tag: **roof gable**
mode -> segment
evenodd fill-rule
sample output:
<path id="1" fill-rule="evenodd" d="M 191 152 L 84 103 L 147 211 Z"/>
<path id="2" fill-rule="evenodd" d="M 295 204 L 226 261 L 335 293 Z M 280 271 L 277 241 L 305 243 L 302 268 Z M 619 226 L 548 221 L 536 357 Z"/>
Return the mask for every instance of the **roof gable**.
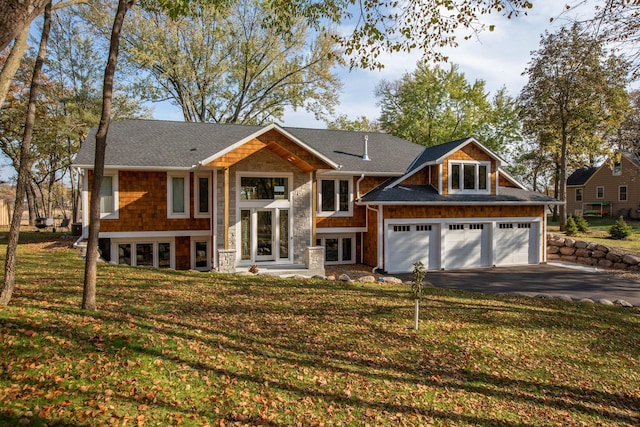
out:
<path id="1" fill-rule="evenodd" d="M 468 137 L 438 145 L 425 148 L 418 158 L 412 163 L 410 167 L 404 175 L 390 183 L 389 187 L 396 186 L 419 171 L 430 165 L 443 164 L 445 160 L 466 147 L 471 144 L 475 145 L 488 155 L 496 164 L 498 169 L 503 161 L 500 157 L 487 147 L 472 137 Z"/>
<path id="2" fill-rule="evenodd" d="M 310 172 L 314 170 L 329 168 L 337 169 L 339 165 L 276 125 L 272 124 L 248 136 L 198 163 L 202 165 L 226 168 L 263 149 L 268 149 L 298 168 L 305 172 Z"/>

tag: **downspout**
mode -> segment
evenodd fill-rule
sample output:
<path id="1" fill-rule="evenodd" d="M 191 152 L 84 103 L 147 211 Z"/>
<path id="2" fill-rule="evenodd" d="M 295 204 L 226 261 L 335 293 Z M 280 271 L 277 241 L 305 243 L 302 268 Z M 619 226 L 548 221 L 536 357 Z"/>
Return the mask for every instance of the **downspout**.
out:
<path id="1" fill-rule="evenodd" d="M 373 272 L 374 274 L 377 269 L 381 268 L 380 250 L 381 246 L 380 237 L 378 233 L 377 243 L 378 249 L 378 263 L 372 270 L 372 274 Z M 368 204 L 366 205 L 367 211 L 370 210 L 376 212 L 378 221 L 379 221 L 380 211 L 380 209 L 371 208 Z M 367 228 L 368 226 L 368 216 L 367 218 Z"/>
<path id="2" fill-rule="evenodd" d="M 361 177 L 357 180 L 356 185 L 356 201 L 359 202 L 361 197 L 360 196 L 360 182 L 364 180 L 365 176 L 364 174 L 361 174 Z"/>
<path id="3" fill-rule="evenodd" d="M 363 173 L 356 183 L 356 202 L 360 202 L 360 184 L 363 180 L 365 177 L 364 173 Z M 364 238 L 363 240 L 364 233 L 360 231 L 360 238 L 361 246 L 360 244 L 361 249 L 360 254 L 360 261 L 362 264 L 364 252 Z M 366 209 L 365 214 L 366 212 L 365 219 L 365 227 L 368 227 L 368 212 Z"/>
<path id="4" fill-rule="evenodd" d="M 216 224 L 214 220 L 215 200 L 214 193 L 215 195 L 215 191 L 214 176 L 215 172 L 213 169 L 211 172 L 209 183 L 211 190 L 209 196 L 210 197 L 209 202 L 210 215 L 209 217 L 210 221 L 211 241 L 211 251 L 212 267 L 216 269 L 218 268 L 218 259 L 216 255 L 217 249 L 215 243 L 215 232 L 214 228 Z"/>

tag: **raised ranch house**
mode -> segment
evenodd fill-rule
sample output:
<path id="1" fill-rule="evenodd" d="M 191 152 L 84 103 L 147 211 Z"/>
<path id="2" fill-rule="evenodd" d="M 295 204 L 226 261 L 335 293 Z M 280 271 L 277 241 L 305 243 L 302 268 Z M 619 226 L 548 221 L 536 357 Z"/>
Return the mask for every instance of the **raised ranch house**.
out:
<path id="1" fill-rule="evenodd" d="M 598 167 L 587 167 L 579 169 L 572 173 L 567 180 L 567 212 L 575 216 L 587 216 L 591 215 L 602 216 L 621 216 L 636 218 L 640 218 L 640 161 L 636 153 L 620 149 Z"/>
<path id="2" fill-rule="evenodd" d="M 100 246 L 103 259 L 118 264 L 231 272 L 253 266 L 303 266 L 323 272 L 326 264 L 364 263 L 383 272 L 396 273 L 412 271 L 415 261 L 422 261 L 429 270 L 541 263 L 545 260 L 545 205 L 559 203 L 554 199 L 525 189 L 500 168 L 504 162 L 477 140 L 468 138 L 428 148 L 385 134 L 263 126 L 130 120 L 113 123 L 109 130 L 101 204 Z M 89 191 L 94 157 L 94 130 L 80 149 L 75 166 L 83 170 L 83 238 L 87 237 Z"/>

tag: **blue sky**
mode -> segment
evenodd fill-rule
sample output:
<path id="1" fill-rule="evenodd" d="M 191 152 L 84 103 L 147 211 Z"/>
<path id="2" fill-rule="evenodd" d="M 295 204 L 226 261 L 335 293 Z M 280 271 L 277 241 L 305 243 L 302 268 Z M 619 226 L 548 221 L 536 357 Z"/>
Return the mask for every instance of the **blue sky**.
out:
<path id="1" fill-rule="evenodd" d="M 538 49 L 540 36 L 546 30 L 554 33 L 568 18 L 561 16 L 566 2 L 557 0 L 533 0 L 534 7 L 524 16 L 509 20 L 498 14 L 482 17 L 483 23 L 496 25 L 494 32 L 484 31 L 476 38 L 464 41 L 461 37 L 458 48 L 450 48 L 442 51 L 449 57 L 449 62 L 457 64 L 470 82 L 480 78 L 485 81 L 487 90 L 492 93 L 504 85 L 512 96 L 516 97 L 527 81 L 527 77 L 522 75 L 530 59 L 530 52 Z M 350 119 L 364 115 L 371 119 L 376 119 L 379 115 L 379 109 L 376 104 L 375 89 L 381 80 L 396 80 L 407 72 L 412 72 L 421 56 L 421 52 L 416 51 L 411 53 L 397 53 L 383 57 L 384 69 L 379 71 L 341 69 L 336 71 L 344 85 L 340 95 L 340 104 L 336 109 L 336 114 L 346 114 Z M 282 124 L 295 127 L 325 128 L 324 122 L 315 121 L 314 115 L 303 110 L 294 111 L 288 110 Z M 153 114 L 155 119 L 183 121 L 182 114 L 179 109 L 166 102 L 161 104 L 150 104 L 154 110 Z M 591 11 L 585 6 L 579 11 L 585 13 Z M 551 23 L 550 18 L 556 18 Z"/>

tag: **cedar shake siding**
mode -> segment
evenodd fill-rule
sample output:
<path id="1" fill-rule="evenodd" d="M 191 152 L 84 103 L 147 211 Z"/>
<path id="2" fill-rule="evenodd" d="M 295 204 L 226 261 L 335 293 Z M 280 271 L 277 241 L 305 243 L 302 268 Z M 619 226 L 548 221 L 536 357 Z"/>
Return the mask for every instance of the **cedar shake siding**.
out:
<path id="1" fill-rule="evenodd" d="M 167 219 L 167 172 L 138 171 L 118 171 L 118 199 L 119 219 L 101 219 L 100 232 L 170 231 L 175 230 L 209 230 L 210 222 L 208 218 L 194 218 L 193 174 L 190 174 L 189 182 L 190 196 L 190 218 L 178 219 Z M 90 192 L 93 172 L 89 171 L 89 187 L 88 196 L 90 199 Z"/>
<path id="2" fill-rule="evenodd" d="M 532 205 L 520 206 L 516 205 L 496 206 L 491 205 L 485 206 L 448 206 L 444 205 L 432 206 L 407 206 L 392 205 L 384 207 L 384 219 L 430 219 L 453 218 L 495 218 L 498 222 L 500 218 L 509 217 L 542 217 L 544 213 L 544 206 Z"/>
<path id="3" fill-rule="evenodd" d="M 496 194 L 496 161 L 492 157 L 479 147 L 472 143 L 471 143 L 458 150 L 445 159 L 442 166 L 442 194 L 449 194 L 449 163 L 452 161 L 475 161 L 490 162 L 489 185 L 490 194 Z"/>

